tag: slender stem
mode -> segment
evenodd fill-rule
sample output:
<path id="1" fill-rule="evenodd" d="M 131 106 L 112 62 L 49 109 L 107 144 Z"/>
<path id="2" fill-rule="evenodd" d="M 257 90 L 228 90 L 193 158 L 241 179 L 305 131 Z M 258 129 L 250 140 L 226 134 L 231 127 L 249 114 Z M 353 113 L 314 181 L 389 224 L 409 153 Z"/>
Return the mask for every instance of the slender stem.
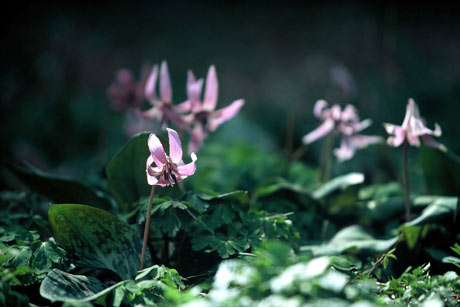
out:
<path id="1" fill-rule="evenodd" d="M 332 162 L 332 151 L 334 144 L 334 132 L 332 132 L 327 136 L 325 144 L 324 143 L 321 155 L 320 170 L 319 179 L 320 183 L 328 181 L 330 179 L 330 175 Z"/>
<path id="2" fill-rule="evenodd" d="M 298 148 L 298 149 L 291 154 L 289 158 L 290 162 L 294 162 L 300 159 L 307 151 L 307 145 L 303 144 Z"/>
<path id="3" fill-rule="evenodd" d="M 142 270 L 143 268 L 146 250 L 149 233 L 150 227 L 151 212 L 153 199 L 155 191 L 155 185 L 153 185 L 151 191 L 148 206 L 144 231 L 144 234 L 142 251 L 140 263 L 140 269 L 138 270 Z"/>
<path id="4" fill-rule="evenodd" d="M 410 192 L 409 181 L 408 172 L 407 151 L 407 142 L 404 142 L 403 147 L 403 181 L 405 193 L 405 197 L 406 215 L 406 222 L 409 222 L 411 218 L 411 213 Z"/>

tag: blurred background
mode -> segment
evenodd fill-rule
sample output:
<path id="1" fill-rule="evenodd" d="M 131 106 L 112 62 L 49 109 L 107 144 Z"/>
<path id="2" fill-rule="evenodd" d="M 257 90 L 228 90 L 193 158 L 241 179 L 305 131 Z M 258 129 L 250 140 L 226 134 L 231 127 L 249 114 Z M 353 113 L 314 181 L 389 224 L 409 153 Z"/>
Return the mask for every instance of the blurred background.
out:
<path id="1" fill-rule="evenodd" d="M 460 13 L 451 6 L 413 6 L 408 4 L 352 2 L 340 5 L 326 2 L 310 3 L 216 1 L 212 2 L 190 1 L 132 2 L 94 1 L 58 3 L 16 2 L 11 9 L 2 11 L 3 47 L 0 81 L 2 153 L 3 160 L 24 160 L 46 171 L 81 178 L 90 177 L 99 171 L 127 140 L 123 130 L 124 115 L 111 111 L 106 89 L 114 81 L 116 71 L 121 68 L 131 69 L 138 79 L 142 64 L 167 60 L 173 84 L 173 97 L 176 104 L 185 100 L 186 71 L 191 68 L 198 77 L 205 77 L 209 65 L 215 64 L 220 84 L 219 108 L 239 98 L 246 98 L 246 104 L 236 118 L 220 127 L 204 144 L 218 142 L 231 145 L 234 141 L 249 142 L 272 154 L 292 151 L 299 146 L 301 137 L 319 125 L 312 113 L 314 102 L 320 98 L 344 106 L 349 103 L 356 106 L 362 118 L 371 118 L 375 124 L 364 133 L 387 137 L 381 122 L 402 123 L 408 98 L 413 96 L 431 129 L 437 121 L 443 129 L 443 136 L 438 140 L 458 154 L 460 150 L 460 131 L 458 121 L 460 109 Z M 428 192 L 458 194 L 457 175 L 444 156 L 425 149 L 410 151 L 410 161 L 424 167 L 412 167 L 412 184 L 419 185 Z M 353 160 L 335 165 L 333 171 L 337 174 L 352 170 L 365 172 L 367 180 L 374 182 L 399 179 L 402 150 L 376 145 L 360 151 Z M 301 160 L 313 166 L 319 162 L 322 140 L 312 145 Z M 433 177 L 420 175 L 432 173 L 434 168 L 439 174 Z"/>

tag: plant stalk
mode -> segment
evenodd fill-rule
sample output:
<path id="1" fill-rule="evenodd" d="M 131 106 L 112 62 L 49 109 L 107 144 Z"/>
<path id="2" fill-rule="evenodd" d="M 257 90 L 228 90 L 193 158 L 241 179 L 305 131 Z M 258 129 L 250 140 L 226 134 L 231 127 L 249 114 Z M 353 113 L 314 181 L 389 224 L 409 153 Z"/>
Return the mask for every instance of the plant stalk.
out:
<path id="1" fill-rule="evenodd" d="M 404 142 L 403 147 L 403 181 L 405 193 L 405 197 L 406 217 L 406 222 L 409 222 L 411 219 L 411 211 L 410 194 L 410 190 L 408 172 L 407 151 L 408 151 L 407 146 L 407 142 Z"/>
<path id="2" fill-rule="evenodd" d="M 148 206 L 145 224 L 143 242 L 141 258 L 140 263 L 140 267 L 139 271 L 143 269 L 145 256 L 148 238 L 149 234 L 150 226 L 151 212 L 153 199 L 155 191 L 155 185 L 153 185 L 151 191 Z"/>

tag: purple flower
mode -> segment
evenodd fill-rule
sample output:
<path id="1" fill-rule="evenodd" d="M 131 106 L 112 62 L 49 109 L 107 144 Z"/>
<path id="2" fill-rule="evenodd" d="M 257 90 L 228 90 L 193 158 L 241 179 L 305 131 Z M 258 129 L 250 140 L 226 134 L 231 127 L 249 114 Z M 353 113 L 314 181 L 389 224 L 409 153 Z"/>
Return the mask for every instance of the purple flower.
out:
<path id="1" fill-rule="evenodd" d="M 196 163 L 197 158 L 194 153 L 191 154 L 192 162 L 185 165 L 181 157 L 183 155 L 181 142 L 179 136 L 175 130 L 167 128 L 169 140 L 169 157 L 165 152 L 161 142 L 155 134 L 150 134 L 148 141 L 148 145 L 150 152 L 150 156 L 147 158 L 146 167 L 147 180 L 149 185 L 171 186 L 194 174 L 196 170 Z M 152 165 L 154 163 L 154 168 Z"/>
<path id="2" fill-rule="evenodd" d="M 332 132 L 339 134 L 342 136 L 340 147 L 333 152 L 340 161 L 351 159 L 357 149 L 365 148 L 369 145 L 381 142 L 383 138 L 376 136 L 366 136 L 358 133 L 371 125 L 371 120 L 368 119 L 361 122 L 356 110 L 352 105 L 348 105 L 342 110 L 338 104 L 335 104 L 328 108 L 328 103 L 323 100 L 319 100 L 315 103 L 314 110 L 314 115 L 323 121 L 320 126 L 311 132 L 304 136 L 302 140 L 304 144 L 309 144 L 327 135 Z"/>
<path id="3" fill-rule="evenodd" d="M 111 103 L 110 105 L 113 110 L 119 112 L 124 112 L 130 109 L 140 108 L 143 103 L 144 88 L 149 72 L 149 70 L 144 66 L 141 71 L 140 82 L 137 83 L 132 73 L 126 69 L 120 69 L 116 74 L 116 80 L 108 87 L 107 94 Z"/>
<path id="4" fill-rule="evenodd" d="M 433 131 L 425 126 L 426 122 L 420 115 L 419 109 L 414 100 L 410 98 L 407 105 L 405 117 L 401 126 L 385 123 L 384 126 L 386 131 L 390 135 L 387 140 L 387 145 L 394 147 L 398 147 L 406 140 L 410 145 L 417 146 L 420 146 L 420 137 L 425 145 L 436 148 L 442 151 L 446 152 L 448 148 L 434 140 L 433 136 L 439 137 L 442 134 L 441 127 L 436 123 Z"/>
<path id="5" fill-rule="evenodd" d="M 206 85 L 203 100 L 201 100 L 201 95 L 203 79 L 196 80 L 193 72 L 189 71 L 187 81 L 187 100 L 179 106 L 182 111 L 191 113 L 185 116 L 185 120 L 192 126 L 191 133 L 191 139 L 189 145 L 189 152 L 193 152 L 199 149 L 209 132 L 213 132 L 223 123 L 233 118 L 244 104 L 243 99 L 236 100 L 226 107 L 216 110 L 218 95 L 218 82 L 215 68 L 213 64 L 209 69 L 206 79 Z"/>
<path id="6" fill-rule="evenodd" d="M 155 119 L 162 123 L 163 128 L 167 127 L 169 123 L 173 123 L 183 129 L 187 129 L 187 124 L 184 120 L 183 115 L 179 112 L 184 108 L 182 107 L 173 105 L 172 100 L 172 88 L 170 78 L 166 61 L 162 61 L 160 68 L 160 73 L 158 70 L 158 66 L 154 65 L 151 73 L 146 83 L 144 92 L 145 98 L 154 106 L 149 110 L 142 113 L 143 117 L 147 119 Z M 156 87 L 158 76 L 159 74 L 159 97 L 156 93 Z"/>

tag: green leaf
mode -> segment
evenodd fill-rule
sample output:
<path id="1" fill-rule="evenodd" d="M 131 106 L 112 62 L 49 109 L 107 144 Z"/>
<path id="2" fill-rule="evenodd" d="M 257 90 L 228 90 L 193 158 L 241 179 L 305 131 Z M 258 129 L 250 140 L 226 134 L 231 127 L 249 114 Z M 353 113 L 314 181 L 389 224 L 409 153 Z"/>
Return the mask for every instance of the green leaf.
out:
<path id="1" fill-rule="evenodd" d="M 54 240 L 51 239 L 45 242 L 39 242 L 39 247 L 35 250 L 33 254 L 34 258 L 34 265 L 36 269 L 41 270 L 49 270 L 53 263 L 58 263 L 62 262 L 65 254 L 64 250 L 55 244 Z"/>
<path id="2" fill-rule="evenodd" d="M 340 230 L 327 244 L 321 245 L 302 246 L 300 251 L 311 252 L 314 256 L 331 255 L 339 255 L 344 253 L 363 254 L 373 255 L 381 253 L 391 248 L 395 244 L 399 237 L 394 237 L 386 240 L 376 239 L 366 232 L 358 225 L 353 225 Z"/>
<path id="3" fill-rule="evenodd" d="M 54 268 L 43 281 L 40 287 L 40 292 L 41 296 L 53 302 L 58 301 L 64 302 L 65 301 L 75 301 L 86 302 L 95 300 L 105 295 L 125 282 L 120 282 L 107 288 L 104 283 L 95 278 L 82 275 L 73 275 Z"/>
<path id="4" fill-rule="evenodd" d="M 349 174 L 337 177 L 331 180 L 323 185 L 312 193 L 312 197 L 316 199 L 320 199 L 325 197 L 338 190 L 342 190 L 350 186 L 360 184 L 364 182 L 364 175 L 361 173 L 349 173 Z"/>
<path id="5" fill-rule="evenodd" d="M 454 215 L 457 209 L 457 205 L 458 199 L 455 197 L 442 197 L 437 199 L 422 211 L 421 215 L 417 218 L 408 223 L 406 223 L 401 227 L 410 226 L 414 226 L 421 225 L 439 220 L 444 218 L 445 216 Z"/>
<path id="6" fill-rule="evenodd" d="M 115 198 L 124 212 L 130 211 L 129 205 L 140 200 L 141 196 L 148 196 L 150 192 L 151 188 L 147 183 L 146 175 L 145 171 L 146 167 L 146 160 L 149 154 L 147 143 L 149 133 L 141 133 L 132 137 L 119 153 L 117 153 L 111 161 L 107 164 L 106 171 L 109 190 Z"/>
<path id="7" fill-rule="evenodd" d="M 60 205 L 50 205 L 49 212 L 49 218 L 52 229 L 57 242 L 68 252 L 75 256 L 78 264 L 93 268 L 105 268 L 117 273 L 123 279 L 127 279 L 134 278 L 140 265 L 140 258 L 142 246 L 140 237 L 137 231 L 108 212 L 103 210 L 83 205 L 73 204 L 64 204 Z M 151 263 L 149 252 L 146 252 L 146 266 Z"/>
<path id="8" fill-rule="evenodd" d="M 103 209 L 111 209 L 112 205 L 103 192 L 88 186 L 76 180 L 54 175 L 48 174 L 31 166 L 23 167 L 11 164 L 8 165 L 9 170 L 23 183 L 31 190 L 58 203 L 62 202 L 75 203 L 82 203 Z"/>

